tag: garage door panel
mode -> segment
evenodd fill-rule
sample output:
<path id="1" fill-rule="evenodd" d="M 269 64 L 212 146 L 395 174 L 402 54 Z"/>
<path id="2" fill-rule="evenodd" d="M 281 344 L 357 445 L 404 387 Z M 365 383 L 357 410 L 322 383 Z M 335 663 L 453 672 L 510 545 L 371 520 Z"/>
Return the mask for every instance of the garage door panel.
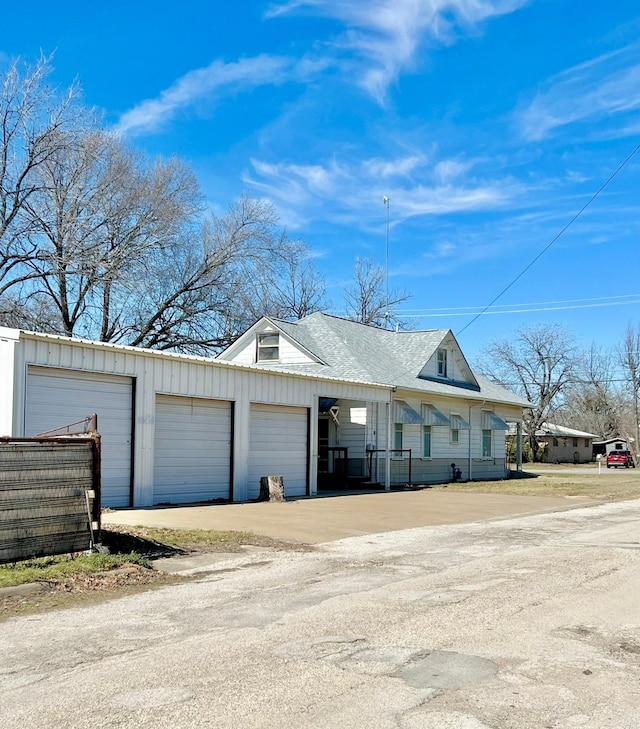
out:
<path id="1" fill-rule="evenodd" d="M 129 377 L 30 366 L 28 372 L 25 423 L 25 435 L 30 436 L 82 420 L 95 412 L 98 417 L 98 427 L 101 437 L 102 463 L 102 505 L 113 507 L 125 507 L 130 505 L 133 382 Z"/>
<path id="2" fill-rule="evenodd" d="M 270 475 L 283 475 L 286 496 L 299 496 L 307 493 L 308 451 L 308 442 L 307 438 L 308 422 L 307 409 L 303 408 L 252 404 L 251 409 L 249 474 L 249 498 L 256 498 L 259 494 L 260 477 Z"/>
<path id="3" fill-rule="evenodd" d="M 232 409 L 230 402 L 164 395 L 158 395 L 156 403 L 155 459 L 154 476 L 154 503 L 185 503 L 228 498 L 230 486 Z"/>

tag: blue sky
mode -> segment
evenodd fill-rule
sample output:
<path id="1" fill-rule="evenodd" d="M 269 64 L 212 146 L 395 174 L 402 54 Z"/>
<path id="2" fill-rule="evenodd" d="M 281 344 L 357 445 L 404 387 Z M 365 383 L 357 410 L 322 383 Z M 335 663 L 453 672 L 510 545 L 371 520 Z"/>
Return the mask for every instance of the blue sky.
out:
<path id="1" fill-rule="evenodd" d="M 417 328 L 452 328 L 470 360 L 492 339 L 507 337 L 517 327 L 543 323 L 565 323 L 584 345 L 617 343 L 627 323 L 640 320 L 640 153 L 634 156 L 565 234 L 477 321 L 469 321 L 517 277 L 573 217 L 640 142 L 640 7 L 636 1 L 529 0 L 305 0 L 254 2 L 112 0 L 108 3 L 38 0 L 26 10 L 18 2 L 5 5 L 0 30 L 0 66 L 17 56 L 33 62 L 41 52 L 54 54 L 54 82 L 63 87 L 78 79 L 86 102 L 102 111 L 105 123 L 151 154 L 178 155 L 193 164 L 212 209 L 222 212 L 242 191 L 272 201 L 292 236 L 304 238 L 312 248 L 337 314 L 357 255 L 385 265 L 387 211 L 382 196 L 389 196 L 389 286 L 413 292 L 399 312 Z"/>

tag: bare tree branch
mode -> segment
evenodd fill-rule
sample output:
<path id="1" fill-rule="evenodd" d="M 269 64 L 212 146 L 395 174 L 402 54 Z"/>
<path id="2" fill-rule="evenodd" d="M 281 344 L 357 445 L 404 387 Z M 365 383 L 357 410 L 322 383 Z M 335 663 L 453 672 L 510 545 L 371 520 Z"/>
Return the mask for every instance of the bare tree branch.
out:
<path id="1" fill-rule="evenodd" d="M 393 314 L 393 308 L 408 299 L 412 296 L 404 290 L 391 290 L 387 298 L 384 269 L 368 259 L 356 258 L 354 273 L 354 282 L 350 288 L 345 289 L 345 301 L 347 318 L 365 324 L 381 327 L 387 327 L 393 321 L 398 322 L 404 329 L 405 324 Z"/>

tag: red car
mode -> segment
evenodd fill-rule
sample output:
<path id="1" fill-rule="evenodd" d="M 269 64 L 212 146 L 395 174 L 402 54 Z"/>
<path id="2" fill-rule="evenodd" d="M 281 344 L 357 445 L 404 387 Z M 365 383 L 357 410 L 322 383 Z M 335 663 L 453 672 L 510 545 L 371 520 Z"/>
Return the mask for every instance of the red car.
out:
<path id="1" fill-rule="evenodd" d="M 607 469 L 613 467 L 617 468 L 621 466 L 627 468 L 631 467 L 635 468 L 635 462 L 632 453 L 628 450 L 613 450 L 607 455 L 606 460 Z"/>

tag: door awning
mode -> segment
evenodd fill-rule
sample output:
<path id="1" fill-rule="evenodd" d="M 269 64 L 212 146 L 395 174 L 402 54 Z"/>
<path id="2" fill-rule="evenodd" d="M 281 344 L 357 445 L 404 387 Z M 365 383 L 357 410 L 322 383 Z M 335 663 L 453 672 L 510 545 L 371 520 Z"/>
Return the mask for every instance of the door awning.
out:
<path id="1" fill-rule="evenodd" d="M 509 428 L 506 422 L 494 413 L 486 411 L 483 414 L 483 429 L 500 430 L 508 430 Z"/>
<path id="2" fill-rule="evenodd" d="M 395 423 L 410 424 L 423 424 L 423 419 L 419 413 L 408 405 L 404 400 L 395 400 L 393 408 L 393 417 Z"/>
<path id="3" fill-rule="evenodd" d="M 435 406 L 428 404 L 422 405 L 423 417 L 423 421 L 425 425 L 450 427 L 451 424 L 449 418 L 440 411 Z"/>
<path id="4" fill-rule="evenodd" d="M 319 412 L 322 414 L 328 413 L 332 407 L 336 405 L 337 401 L 337 398 L 326 397 L 320 396 L 319 399 Z"/>

